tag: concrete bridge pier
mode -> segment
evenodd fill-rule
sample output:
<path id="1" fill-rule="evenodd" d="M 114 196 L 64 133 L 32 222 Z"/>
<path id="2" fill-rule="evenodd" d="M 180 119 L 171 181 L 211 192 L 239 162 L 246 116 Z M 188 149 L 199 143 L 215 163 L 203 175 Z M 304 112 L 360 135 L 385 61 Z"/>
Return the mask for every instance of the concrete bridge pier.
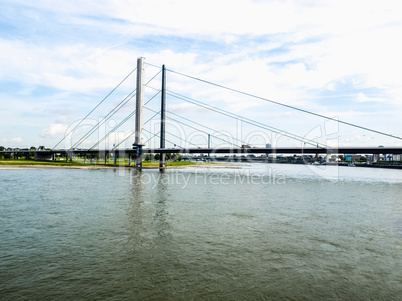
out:
<path id="1" fill-rule="evenodd" d="M 143 141 L 143 137 L 144 117 L 143 115 L 144 103 L 144 58 L 137 58 L 137 74 L 136 91 L 137 89 L 136 98 L 136 108 L 135 131 L 135 141 L 132 147 L 137 150 L 136 167 L 140 171 L 142 168 L 142 149 L 144 145 Z"/>
<path id="2" fill-rule="evenodd" d="M 136 164 L 136 168 L 140 170 L 142 169 L 142 160 L 143 154 L 142 149 L 142 145 L 137 145 L 137 153 Z"/>

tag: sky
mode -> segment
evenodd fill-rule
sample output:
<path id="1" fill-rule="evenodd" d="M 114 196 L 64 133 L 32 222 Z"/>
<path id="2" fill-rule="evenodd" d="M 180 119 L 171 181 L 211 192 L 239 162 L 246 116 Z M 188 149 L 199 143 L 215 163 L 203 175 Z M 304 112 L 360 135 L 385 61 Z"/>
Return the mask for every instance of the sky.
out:
<path id="1" fill-rule="evenodd" d="M 121 80 L 135 68 L 139 57 L 145 57 L 147 81 L 159 73 L 159 66 L 166 65 L 168 90 L 235 114 L 236 118 L 231 118 L 168 95 L 167 110 L 208 127 L 198 131 L 171 121 L 169 143 L 182 146 L 207 145 L 207 133 L 211 134 L 213 146 L 224 145 L 221 138 L 232 136 L 234 144 L 245 143 L 255 145 L 300 146 L 300 142 L 278 132 L 283 131 L 331 146 L 402 146 L 402 141 L 304 113 L 260 99 L 233 92 L 180 75 L 174 71 L 281 103 L 402 138 L 402 42 L 402 6 L 399 1 L 341 0 L 332 1 L 194 0 L 135 0 L 51 1 L 1 0 L 0 6 L 0 145 L 7 147 L 55 146 L 72 128 L 81 123 L 58 147 L 70 147 L 99 121 L 135 87 L 135 74 L 130 77 L 85 120 L 81 121 Z M 94 134 L 77 147 L 89 147 L 133 111 L 135 105 L 133 99 Z M 105 145 L 118 144 L 134 129 L 134 116 L 105 140 Z M 157 136 L 152 138 L 157 121 L 146 124 L 145 141 L 157 147 Z M 160 87 L 160 74 L 146 88 L 146 101 L 152 98 Z M 145 119 L 151 118 L 159 110 L 158 95 L 149 104 Z M 247 123 L 248 118 L 278 129 L 277 133 Z M 121 145 L 130 148 L 130 138 Z M 174 114 L 170 116 L 185 122 Z"/>

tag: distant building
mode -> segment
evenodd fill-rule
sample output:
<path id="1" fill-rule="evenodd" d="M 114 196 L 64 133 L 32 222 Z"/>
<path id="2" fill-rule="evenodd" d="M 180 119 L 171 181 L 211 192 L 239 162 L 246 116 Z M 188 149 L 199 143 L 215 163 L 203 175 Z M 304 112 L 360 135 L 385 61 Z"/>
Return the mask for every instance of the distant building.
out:
<path id="1" fill-rule="evenodd" d="M 361 155 L 351 154 L 346 154 L 345 157 L 345 161 L 349 162 L 353 162 L 358 161 L 360 160 L 362 156 Z"/>

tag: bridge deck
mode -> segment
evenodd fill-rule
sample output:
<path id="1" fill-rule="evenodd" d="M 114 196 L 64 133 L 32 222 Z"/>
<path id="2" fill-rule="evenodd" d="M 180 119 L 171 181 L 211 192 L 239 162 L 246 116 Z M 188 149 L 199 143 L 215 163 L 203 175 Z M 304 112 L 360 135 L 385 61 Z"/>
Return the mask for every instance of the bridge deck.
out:
<path id="1" fill-rule="evenodd" d="M 402 154 L 402 148 L 398 147 L 342 147 L 338 148 L 259 148 L 191 148 L 185 149 L 181 148 L 147 149 L 143 149 L 143 153 L 177 153 L 200 154 L 206 154 L 210 153 L 217 154 Z M 39 151 L 21 150 L 8 150 L 0 151 L 0 153 L 20 153 L 24 154 L 28 153 L 49 154 L 57 153 L 64 154 L 70 153 L 79 154 L 95 154 L 99 153 L 103 154 L 116 153 L 127 153 L 131 154 L 137 152 L 136 149 L 127 149 L 111 150 L 93 149 L 89 150 L 85 149 L 71 150 L 57 149 L 55 150 L 43 150 Z"/>

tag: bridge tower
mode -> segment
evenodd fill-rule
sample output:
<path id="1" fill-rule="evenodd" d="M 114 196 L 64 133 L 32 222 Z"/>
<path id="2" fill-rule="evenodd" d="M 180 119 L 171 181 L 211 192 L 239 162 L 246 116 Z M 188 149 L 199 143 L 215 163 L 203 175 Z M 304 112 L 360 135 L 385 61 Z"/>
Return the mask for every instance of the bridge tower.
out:
<path id="1" fill-rule="evenodd" d="M 144 62 L 144 58 L 141 57 L 137 59 L 137 71 L 136 94 L 136 109 L 135 132 L 135 141 L 132 147 L 137 149 L 136 169 L 142 169 L 142 149 L 144 145 L 143 140 L 143 135 L 144 119 L 143 115 L 144 105 Z"/>
<path id="2" fill-rule="evenodd" d="M 165 148 L 165 125 L 166 105 L 166 72 L 165 65 L 163 65 L 162 68 L 162 80 L 161 101 L 161 119 L 160 140 L 160 148 L 163 149 Z M 161 168 L 165 167 L 165 153 L 160 153 L 160 158 L 159 167 Z"/>

